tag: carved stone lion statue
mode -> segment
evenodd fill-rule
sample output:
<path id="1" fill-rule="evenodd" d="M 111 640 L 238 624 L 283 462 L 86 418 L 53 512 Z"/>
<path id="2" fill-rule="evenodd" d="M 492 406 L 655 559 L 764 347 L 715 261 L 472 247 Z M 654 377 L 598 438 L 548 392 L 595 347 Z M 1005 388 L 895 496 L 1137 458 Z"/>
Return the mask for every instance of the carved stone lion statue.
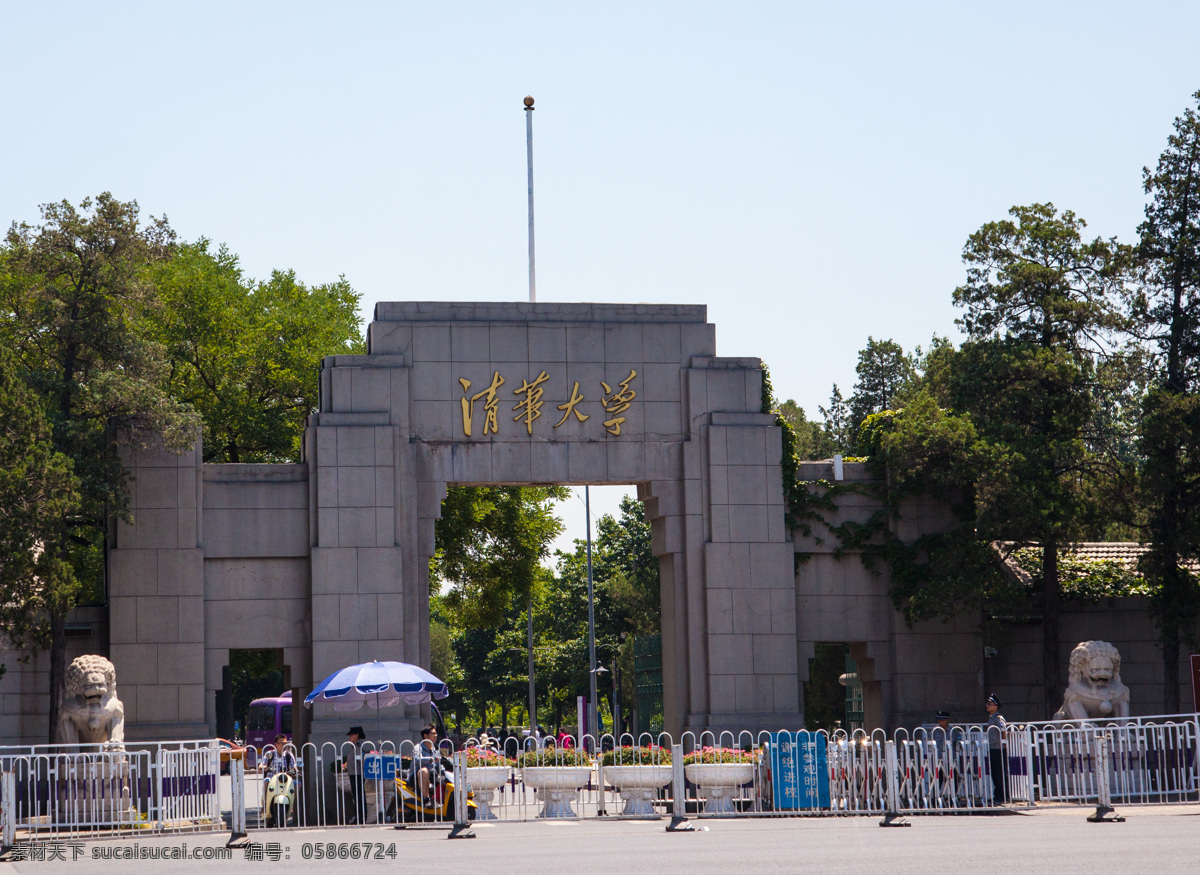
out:
<path id="1" fill-rule="evenodd" d="M 123 747 L 124 711 L 115 689 L 115 666 L 107 659 L 97 655 L 83 655 L 73 660 L 66 670 L 64 700 L 60 712 L 58 726 L 58 740 L 64 744 L 106 744 L 111 747 Z"/>
<path id="2" fill-rule="evenodd" d="M 1120 653 L 1111 643 L 1103 641 L 1086 641 L 1078 644 L 1071 653 L 1069 664 L 1069 682 L 1062 707 L 1054 716 L 1055 719 L 1101 719 L 1113 717 L 1129 717 L 1130 691 L 1120 678 Z"/>

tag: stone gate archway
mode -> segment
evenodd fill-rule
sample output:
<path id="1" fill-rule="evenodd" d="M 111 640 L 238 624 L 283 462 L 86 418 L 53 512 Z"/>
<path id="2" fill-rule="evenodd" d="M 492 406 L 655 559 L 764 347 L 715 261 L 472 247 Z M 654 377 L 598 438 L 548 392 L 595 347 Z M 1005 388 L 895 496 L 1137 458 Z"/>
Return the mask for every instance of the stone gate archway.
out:
<path id="1" fill-rule="evenodd" d="M 772 416 L 761 413 L 761 371 L 758 359 L 716 357 L 714 325 L 707 324 L 705 307 L 641 305 L 382 303 L 368 333 L 369 355 L 328 358 L 322 374 L 321 410 L 305 438 L 317 520 L 312 565 L 314 677 L 367 654 L 369 636 L 347 641 L 345 614 L 361 618 L 366 633 L 381 595 L 399 590 L 403 597 L 387 633 L 380 622 L 376 641 L 421 663 L 428 662 L 428 606 L 425 576 L 434 541 L 433 527 L 448 485 L 636 484 L 652 525 L 654 550 L 661 564 L 665 715 L 668 728 L 778 727 L 799 721 L 793 550 L 785 532 L 780 464 L 780 432 Z M 341 619 L 337 629 L 321 621 L 335 598 Z"/>

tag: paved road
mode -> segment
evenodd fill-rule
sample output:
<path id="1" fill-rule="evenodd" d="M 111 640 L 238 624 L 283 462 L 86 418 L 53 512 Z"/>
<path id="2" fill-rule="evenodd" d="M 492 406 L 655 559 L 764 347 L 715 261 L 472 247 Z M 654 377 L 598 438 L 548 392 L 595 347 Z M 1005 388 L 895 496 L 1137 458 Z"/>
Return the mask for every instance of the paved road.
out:
<path id="1" fill-rule="evenodd" d="M 104 860 L 92 856 L 118 849 L 178 847 L 186 840 L 188 849 L 223 847 L 225 836 L 203 835 L 84 843 L 82 858 L 75 862 L 24 862 L 0 864 L 0 874 L 61 872 L 133 875 L 137 873 L 292 872 L 394 870 L 400 867 L 428 872 L 599 872 L 632 871 L 703 872 L 892 872 L 901 873 L 1014 871 L 1023 873 L 1088 871 L 1195 872 L 1200 866 L 1200 806 L 1121 810 L 1129 819 L 1123 824 L 1088 824 L 1081 809 L 1043 811 L 1028 815 L 913 818 L 910 829 L 881 829 L 874 818 L 692 821 L 707 830 L 686 834 L 667 834 L 662 822 L 603 821 L 477 824 L 473 840 L 447 841 L 445 830 L 370 828 L 254 833 L 256 842 L 279 842 L 280 860 L 248 861 L 240 850 L 229 860 Z M 384 859 L 329 862 L 303 858 L 304 843 L 381 843 Z M 385 856 L 394 842 L 396 857 Z"/>

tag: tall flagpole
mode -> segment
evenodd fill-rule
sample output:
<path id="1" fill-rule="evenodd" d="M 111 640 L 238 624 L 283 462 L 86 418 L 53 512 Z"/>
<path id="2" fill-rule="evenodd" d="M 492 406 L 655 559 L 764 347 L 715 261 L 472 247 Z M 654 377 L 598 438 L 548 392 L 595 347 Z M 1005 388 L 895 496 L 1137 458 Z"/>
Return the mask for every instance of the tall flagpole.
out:
<path id="1" fill-rule="evenodd" d="M 529 260 L 529 302 L 536 303 L 535 256 L 534 227 L 534 199 L 533 176 L 532 137 L 532 112 L 534 108 L 534 98 L 530 96 L 525 96 L 524 101 L 526 116 L 527 142 L 528 205 L 528 238 Z"/>
<path id="2" fill-rule="evenodd" d="M 536 302 L 534 235 L 533 168 L 532 149 L 532 115 L 534 100 L 533 96 L 525 96 L 524 101 L 526 116 L 527 142 L 528 202 L 529 240 L 529 299 L 531 303 Z M 528 707 L 531 737 L 537 738 L 535 673 L 534 660 L 534 637 L 532 613 L 532 580 L 527 613 L 529 703 Z"/>

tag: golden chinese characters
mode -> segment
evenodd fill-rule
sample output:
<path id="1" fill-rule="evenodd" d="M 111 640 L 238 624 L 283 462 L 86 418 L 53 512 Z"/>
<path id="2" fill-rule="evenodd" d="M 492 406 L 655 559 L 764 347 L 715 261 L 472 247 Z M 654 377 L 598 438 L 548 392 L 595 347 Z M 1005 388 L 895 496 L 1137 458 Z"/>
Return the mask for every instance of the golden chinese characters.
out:
<path id="1" fill-rule="evenodd" d="M 498 415 L 499 391 L 506 381 L 498 371 L 493 371 L 490 384 L 482 391 L 471 395 L 472 381 L 465 378 L 458 378 L 463 394 L 459 401 L 461 409 L 463 435 L 473 438 L 476 402 L 483 401 L 484 421 L 480 436 L 499 434 Z M 541 417 L 547 388 L 551 383 L 551 377 L 544 369 L 531 381 L 524 377 L 512 393 L 519 399 L 512 409 L 518 414 L 512 420 L 525 424 L 527 434 L 532 436 L 534 422 Z M 608 417 L 603 423 L 606 431 L 613 436 L 620 436 L 627 419 L 623 414 L 629 410 L 638 393 L 630 386 L 638 375 L 632 368 L 628 376 L 618 384 L 616 390 L 603 381 L 599 381 L 604 393 L 599 403 Z M 568 401 L 555 407 L 563 413 L 553 428 L 560 428 L 574 414 L 578 423 L 586 422 L 592 415 L 582 411 L 586 401 L 578 380 L 572 382 Z"/>
<path id="2" fill-rule="evenodd" d="M 493 376 L 490 386 L 483 391 L 469 398 L 466 394 L 471 386 L 471 381 L 460 377 L 459 381 L 463 388 L 464 396 L 460 399 L 463 421 L 463 433 L 468 437 L 472 436 L 473 423 L 474 403 L 480 399 L 484 399 L 485 420 L 482 431 L 483 435 L 498 433 L 498 427 L 496 411 L 498 406 L 498 389 L 506 382 L 497 371 Z"/>
<path id="3" fill-rule="evenodd" d="M 541 416 L 542 398 L 545 392 L 540 386 L 549 379 L 549 375 L 543 370 L 531 384 L 523 378 L 521 386 L 514 390 L 514 394 L 525 396 L 513 409 L 519 413 L 512 421 L 524 421 L 527 427 L 527 433 L 532 435 L 532 422 Z"/>
<path id="4" fill-rule="evenodd" d="M 637 372 L 631 368 L 629 376 L 619 384 L 620 391 L 614 393 L 607 383 L 600 381 L 606 395 L 601 399 L 605 410 L 611 418 L 603 422 L 609 433 L 615 436 L 619 436 L 621 432 L 621 425 L 626 421 L 626 417 L 618 415 L 628 410 L 637 393 L 630 388 L 630 383 L 637 377 Z"/>
<path id="5" fill-rule="evenodd" d="M 553 426 L 557 428 L 563 424 L 573 412 L 580 423 L 590 418 L 590 415 L 581 413 L 576 406 L 585 399 L 580 393 L 578 381 L 575 381 L 572 390 L 570 399 L 565 404 L 557 406 L 557 409 L 565 411 L 561 419 Z"/>

